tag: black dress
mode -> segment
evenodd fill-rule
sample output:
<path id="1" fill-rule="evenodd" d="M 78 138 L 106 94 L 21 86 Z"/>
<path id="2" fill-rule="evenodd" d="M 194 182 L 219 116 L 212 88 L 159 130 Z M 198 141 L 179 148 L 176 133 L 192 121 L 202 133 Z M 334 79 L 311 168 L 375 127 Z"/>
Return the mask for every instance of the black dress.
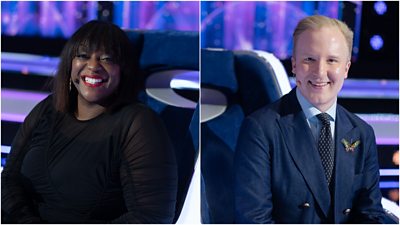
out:
<path id="1" fill-rule="evenodd" d="M 31 223 L 171 223 L 174 217 L 177 187 L 177 167 L 172 147 L 163 124 L 155 113 L 142 104 L 133 104 L 127 105 L 112 113 L 106 112 L 88 121 L 79 121 L 72 115 L 55 111 L 50 96 L 37 105 L 27 117 L 15 138 L 2 175 L 2 222 Z"/>

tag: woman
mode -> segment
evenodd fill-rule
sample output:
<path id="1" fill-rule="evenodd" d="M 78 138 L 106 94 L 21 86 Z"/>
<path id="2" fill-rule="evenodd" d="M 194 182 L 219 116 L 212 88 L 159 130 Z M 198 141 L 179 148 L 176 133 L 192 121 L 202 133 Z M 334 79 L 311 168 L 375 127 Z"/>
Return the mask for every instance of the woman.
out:
<path id="1" fill-rule="evenodd" d="M 173 151 L 166 131 L 161 121 L 154 112 L 143 105 L 134 102 L 134 71 L 129 41 L 125 33 L 115 25 L 106 22 L 90 21 L 74 33 L 64 48 L 54 85 L 54 92 L 35 107 L 27 117 L 15 138 L 6 164 L 2 173 L 2 222 L 23 223 L 171 223 L 174 216 L 177 187 L 177 168 Z"/>

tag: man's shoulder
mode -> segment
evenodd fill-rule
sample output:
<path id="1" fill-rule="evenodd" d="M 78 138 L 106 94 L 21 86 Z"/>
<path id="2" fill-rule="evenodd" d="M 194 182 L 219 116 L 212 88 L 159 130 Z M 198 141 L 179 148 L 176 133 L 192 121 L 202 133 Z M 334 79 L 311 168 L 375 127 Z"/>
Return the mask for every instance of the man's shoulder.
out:
<path id="1" fill-rule="evenodd" d="M 340 114 L 338 115 L 342 116 L 346 116 L 354 126 L 361 128 L 363 130 L 373 130 L 371 126 L 365 121 L 358 116 L 356 114 L 349 111 L 345 108 L 342 106 L 338 104 L 337 109 L 337 110 Z"/>
<path id="2" fill-rule="evenodd" d="M 275 121 L 281 117 L 282 107 L 281 107 L 283 103 L 282 98 L 281 98 L 276 101 L 263 106 L 247 116 L 246 119 L 248 120 L 252 120 L 258 123 L 260 123 L 264 125 L 269 124 L 274 121 Z"/>

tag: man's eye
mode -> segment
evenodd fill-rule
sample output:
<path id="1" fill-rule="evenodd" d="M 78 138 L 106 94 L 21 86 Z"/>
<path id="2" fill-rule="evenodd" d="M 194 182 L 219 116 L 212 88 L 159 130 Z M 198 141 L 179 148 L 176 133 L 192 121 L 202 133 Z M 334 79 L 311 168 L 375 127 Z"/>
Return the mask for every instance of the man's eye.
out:
<path id="1" fill-rule="evenodd" d="M 308 57 L 303 60 L 306 62 L 310 62 L 314 61 L 314 59 L 310 57 Z"/>
<path id="2" fill-rule="evenodd" d="M 328 59 L 328 63 L 335 63 L 339 61 L 336 59 Z"/>

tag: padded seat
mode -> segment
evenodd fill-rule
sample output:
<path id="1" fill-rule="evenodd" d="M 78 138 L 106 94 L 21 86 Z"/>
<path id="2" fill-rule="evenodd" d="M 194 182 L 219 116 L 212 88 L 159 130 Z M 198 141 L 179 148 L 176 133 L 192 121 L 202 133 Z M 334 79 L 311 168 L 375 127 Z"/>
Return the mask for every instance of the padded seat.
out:
<path id="1" fill-rule="evenodd" d="M 265 52 L 245 51 L 232 51 L 220 49 L 203 49 L 201 64 L 201 102 L 202 106 L 201 123 L 201 171 L 202 179 L 201 190 L 202 206 L 201 210 L 203 223 L 234 223 L 233 157 L 239 132 L 243 119 L 248 115 L 261 107 L 278 99 L 284 94 L 290 91 L 290 85 L 285 71 L 278 70 L 275 62 L 267 61 L 266 57 L 273 60 L 273 58 Z"/>
<path id="2" fill-rule="evenodd" d="M 136 64 L 140 70 L 139 79 L 136 80 L 140 90 L 138 95 L 141 102 L 147 105 L 159 114 L 165 125 L 174 147 L 178 166 L 178 193 L 177 198 L 175 222 L 177 221 L 182 210 L 193 174 L 198 154 L 198 129 L 195 128 L 199 122 L 198 115 L 195 110 L 198 105 L 198 96 L 199 90 L 192 87 L 187 89 L 181 86 L 179 90 L 171 88 L 171 82 L 178 76 L 182 79 L 189 79 L 189 82 L 198 83 L 199 65 L 199 36 L 197 32 L 174 31 L 153 31 L 131 30 L 126 32 L 131 42 L 135 57 Z M 178 91 L 185 93 L 189 93 L 188 96 L 182 96 Z M 191 73 L 186 77 L 185 73 Z"/>

